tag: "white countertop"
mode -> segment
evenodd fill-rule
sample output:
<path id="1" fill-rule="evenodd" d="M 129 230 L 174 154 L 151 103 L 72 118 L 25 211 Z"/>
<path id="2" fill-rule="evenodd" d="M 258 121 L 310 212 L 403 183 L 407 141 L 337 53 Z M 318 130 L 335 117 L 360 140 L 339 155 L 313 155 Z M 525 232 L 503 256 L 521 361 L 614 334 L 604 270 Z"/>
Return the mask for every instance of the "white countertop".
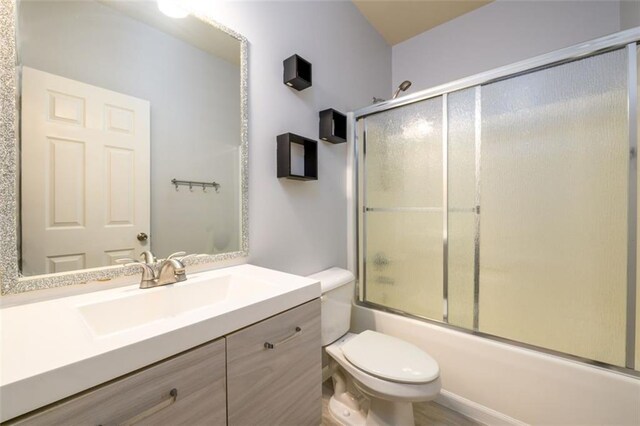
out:
<path id="1" fill-rule="evenodd" d="M 15 306 L 0 308 L 0 421 L 7 420 L 77 393 L 222 336 L 320 296 L 320 283 L 315 280 L 249 265 L 242 265 L 211 271 L 190 274 L 187 281 L 172 286 L 184 286 L 231 274 L 268 283 L 269 291 L 249 296 L 241 302 L 211 305 L 114 333 L 97 335 L 86 322 L 78 307 L 140 293 L 145 295 L 166 290 L 171 286 L 140 290 L 137 284 L 129 286 Z M 128 312 L 113 312 L 114 319 Z"/>

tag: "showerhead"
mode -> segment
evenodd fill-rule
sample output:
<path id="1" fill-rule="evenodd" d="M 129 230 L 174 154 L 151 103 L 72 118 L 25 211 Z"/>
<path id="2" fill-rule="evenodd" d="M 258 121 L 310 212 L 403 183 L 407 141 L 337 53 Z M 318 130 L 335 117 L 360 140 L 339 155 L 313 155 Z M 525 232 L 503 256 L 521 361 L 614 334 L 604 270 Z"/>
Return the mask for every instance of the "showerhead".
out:
<path id="1" fill-rule="evenodd" d="M 399 87 L 402 91 L 406 91 L 412 84 L 412 82 L 407 80 L 406 80 L 402 82 Z"/>
<path id="2" fill-rule="evenodd" d="M 392 98 L 393 99 L 397 98 L 399 94 L 401 91 L 403 92 L 407 90 L 412 84 L 411 81 L 407 80 L 405 80 L 400 84 L 398 88 L 395 92 Z"/>

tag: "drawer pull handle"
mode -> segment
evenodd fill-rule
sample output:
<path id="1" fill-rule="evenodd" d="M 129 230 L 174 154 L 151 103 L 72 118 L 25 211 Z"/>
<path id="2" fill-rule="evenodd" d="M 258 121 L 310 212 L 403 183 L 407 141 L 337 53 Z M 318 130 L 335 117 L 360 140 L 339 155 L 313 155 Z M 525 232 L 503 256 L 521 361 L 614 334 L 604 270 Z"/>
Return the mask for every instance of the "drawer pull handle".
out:
<path id="1" fill-rule="evenodd" d="M 169 397 L 160 403 L 140 413 L 128 420 L 120 424 L 123 426 L 128 426 L 133 425 L 154 414 L 160 411 L 174 403 L 177 399 L 178 392 L 176 388 L 172 388 L 169 393 Z"/>
<path id="2" fill-rule="evenodd" d="M 302 330 L 301 327 L 297 326 L 294 333 L 290 336 L 279 342 L 274 343 L 266 342 L 264 344 L 265 349 L 274 349 L 278 346 L 282 345 L 288 342 L 302 334 Z"/>

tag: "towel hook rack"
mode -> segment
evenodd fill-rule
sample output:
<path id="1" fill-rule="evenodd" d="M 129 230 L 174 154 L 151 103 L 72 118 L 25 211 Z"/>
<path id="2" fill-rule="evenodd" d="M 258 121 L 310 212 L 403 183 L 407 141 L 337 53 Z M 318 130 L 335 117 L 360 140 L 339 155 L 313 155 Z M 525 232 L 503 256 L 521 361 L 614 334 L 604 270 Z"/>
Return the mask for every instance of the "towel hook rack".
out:
<path id="1" fill-rule="evenodd" d="M 203 188 L 203 192 L 207 193 L 206 188 L 210 187 L 214 188 L 216 193 L 218 193 L 220 189 L 221 185 L 215 181 L 211 182 L 187 181 L 189 180 L 178 180 L 174 178 L 170 181 L 175 187 L 176 191 L 178 191 L 180 186 L 188 186 L 191 192 L 193 192 L 193 186 L 199 186 Z"/>

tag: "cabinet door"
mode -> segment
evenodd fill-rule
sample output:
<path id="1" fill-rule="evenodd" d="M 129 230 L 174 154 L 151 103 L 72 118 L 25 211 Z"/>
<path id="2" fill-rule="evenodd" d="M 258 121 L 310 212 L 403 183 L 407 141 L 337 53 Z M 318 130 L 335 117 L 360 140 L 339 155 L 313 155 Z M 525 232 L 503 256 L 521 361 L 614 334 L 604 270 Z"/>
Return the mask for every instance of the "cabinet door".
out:
<path id="1" fill-rule="evenodd" d="M 271 425 L 288 426 L 320 425 L 322 404 L 321 399 L 321 348 L 320 325 L 320 301 L 317 299 L 227 336 L 227 370 L 228 422 L 229 426 Z M 268 348 L 265 343 L 273 344 L 273 348 Z"/>
<path id="2" fill-rule="evenodd" d="M 226 425 L 225 366 L 225 340 L 221 339 L 169 359 L 56 404 L 39 412 L 19 418 L 8 424 L 31 425 L 155 425 Z M 175 399 L 171 392 L 174 388 L 177 392 Z"/>

